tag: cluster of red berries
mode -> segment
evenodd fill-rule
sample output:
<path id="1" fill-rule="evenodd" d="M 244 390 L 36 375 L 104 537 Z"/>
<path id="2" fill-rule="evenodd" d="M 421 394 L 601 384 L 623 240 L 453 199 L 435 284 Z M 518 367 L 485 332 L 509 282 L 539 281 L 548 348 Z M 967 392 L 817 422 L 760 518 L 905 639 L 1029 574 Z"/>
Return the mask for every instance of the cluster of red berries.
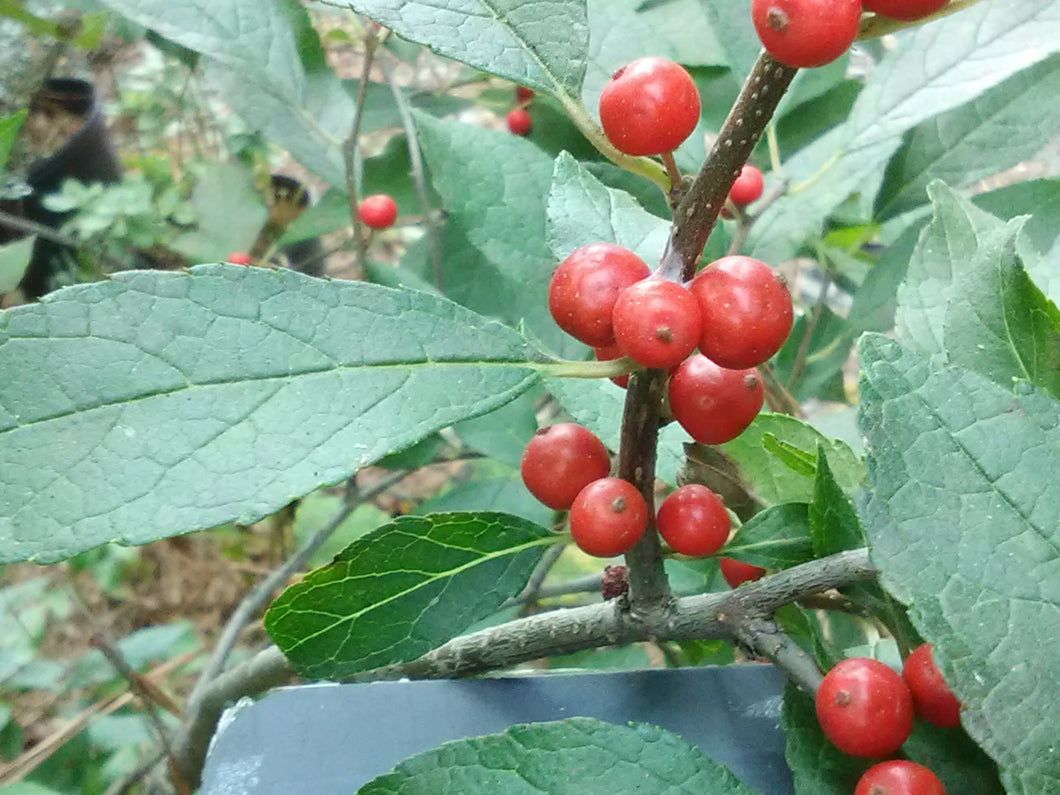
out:
<path id="1" fill-rule="evenodd" d="M 535 94 L 533 90 L 524 86 L 516 86 L 515 91 L 516 106 L 507 113 L 506 120 L 509 129 L 514 135 L 524 136 L 530 133 L 532 124 L 530 115 L 527 107 Z"/>
<path id="2" fill-rule="evenodd" d="M 778 61 L 792 67 L 816 67 L 830 62 L 841 56 L 851 45 L 857 36 L 863 11 L 870 11 L 883 16 L 908 21 L 917 20 L 930 15 L 944 7 L 949 0 L 751 0 L 752 21 L 764 48 Z"/>
<path id="3" fill-rule="evenodd" d="M 755 368 L 777 352 L 790 332 L 793 320 L 792 300 L 785 285 L 767 264 L 747 256 L 725 256 L 709 264 L 686 285 L 651 275 L 648 267 L 634 252 L 604 241 L 578 248 L 557 266 L 549 286 L 548 303 L 553 317 L 562 329 L 595 349 L 598 360 L 606 360 L 625 355 L 641 366 L 670 370 L 668 394 L 670 413 L 697 442 L 717 445 L 735 438 L 748 426 L 763 405 L 763 386 Z"/>
<path id="4" fill-rule="evenodd" d="M 924 643 L 909 654 L 900 675 L 881 661 L 863 657 L 849 658 L 838 663 L 826 674 L 815 695 L 816 712 L 821 729 L 829 740 L 842 751 L 855 756 L 868 757 L 888 756 L 896 752 L 909 736 L 913 725 L 914 714 L 935 725 L 949 727 L 958 726 L 960 704 L 946 683 L 932 658 L 930 644 Z M 904 760 L 891 760 L 875 765 L 867 770 L 858 783 L 854 795 L 944 795 L 944 789 L 935 774 L 926 767 Z"/>

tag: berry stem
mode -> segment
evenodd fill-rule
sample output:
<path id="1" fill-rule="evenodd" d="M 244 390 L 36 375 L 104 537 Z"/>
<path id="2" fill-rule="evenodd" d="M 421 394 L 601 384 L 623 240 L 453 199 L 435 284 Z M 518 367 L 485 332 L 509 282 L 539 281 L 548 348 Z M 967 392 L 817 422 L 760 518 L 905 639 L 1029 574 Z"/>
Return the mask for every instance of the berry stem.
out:
<path id="1" fill-rule="evenodd" d="M 687 281 L 694 275 L 699 258 L 731 187 L 770 119 L 798 69 L 780 64 L 763 51 L 755 64 L 694 182 L 682 199 L 674 214 L 674 229 L 667 247 L 674 249 L 682 266 L 681 281 Z"/>

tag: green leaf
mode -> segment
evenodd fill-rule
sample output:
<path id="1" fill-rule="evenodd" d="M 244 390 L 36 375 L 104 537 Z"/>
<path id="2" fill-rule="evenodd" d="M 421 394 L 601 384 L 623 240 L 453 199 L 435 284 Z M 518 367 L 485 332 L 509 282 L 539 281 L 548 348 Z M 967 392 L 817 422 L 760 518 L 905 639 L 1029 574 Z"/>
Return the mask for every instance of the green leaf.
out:
<path id="1" fill-rule="evenodd" d="M 518 472 L 510 472 L 505 476 L 497 476 L 495 466 L 493 473 L 485 467 L 473 467 L 473 479 L 456 482 L 443 493 L 425 500 L 416 510 L 417 514 L 459 511 L 486 511 L 501 512 L 518 516 L 542 526 L 548 526 L 555 520 L 554 512 L 534 497 L 525 486 Z"/>
<path id="2" fill-rule="evenodd" d="M 762 447 L 771 453 L 784 463 L 793 471 L 801 475 L 811 477 L 815 475 L 817 463 L 817 457 L 792 444 L 780 440 L 771 433 L 767 433 L 762 436 Z"/>
<path id="3" fill-rule="evenodd" d="M 1060 780 L 1060 758 L 1055 753 L 1055 717 L 1060 704 L 1060 671 L 1054 663 L 1060 656 L 1060 528 L 1056 520 L 1060 497 L 1060 402 L 1023 381 L 1007 389 L 962 368 L 938 366 L 878 335 L 866 335 L 858 347 L 863 370 L 861 427 L 869 440 L 871 493 L 859 508 L 884 587 L 909 607 L 909 617 L 925 639 L 933 642 L 939 667 L 965 707 L 961 721 L 973 738 L 1000 764 L 1006 790 L 1012 794 L 1050 792 Z"/>
<path id="4" fill-rule="evenodd" d="M 21 281 L 32 258 L 36 236 L 31 236 L 0 246 L 0 295 L 16 288 Z"/>
<path id="5" fill-rule="evenodd" d="M 927 202 L 926 186 L 936 178 L 952 185 L 965 185 L 1033 157 L 1053 138 L 1060 123 L 1060 104 L 1053 101 L 1060 93 L 1060 57 L 1054 56 L 1033 67 L 1018 73 L 971 102 L 935 117 L 912 130 L 888 166 L 883 185 L 876 199 L 876 218 L 887 219 L 917 207 Z"/>
<path id="6" fill-rule="evenodd" d="M 0 118 L 0 174 L 7 163 L 8 158 L 27 114 L 26 109 L 7 116 Z"/>
<path id="7" fill-rule="evenodd" d="M 1060 311 L 1034 286 L 1014 253 L 1015 241 L 1024 219 L 1003 223 L 978 209 L 937 182 L 929 188 L 935 208 L 935 219 L 922 237 L 899 295 L 898 338 L 924 352 L 944 355 L 949 362 L 969 367 L 1003 384 L 1020 377 L 1060 395 Z"/>
<path id="8" fill-rule="evenodd" d="M 354 11 L 369 17 L 407 39 L 422 44 L 447 57 L 546 93 L 563 92 L 577 96 L 584 76 L 588 29 L 584 0 L 438 0 L 432 3 L 421 0 L 351 0 L 348 4 Z"/>
<path id="9" fill-rule="evenodd" d="M 358 795 L 382 795 L 392 793 L 432 795 L 442 792 L 458 792 L 470 795 L 541 795 L 611 795 L 617 791 L 649 795 L 653 793 L 696 793 L 700 795 L 754 795 L 753 791 L 687 741 L 663 729 L 646 724 L 613 725 L 589 717 L 576 717 L 565 720 L 512 726 L 502 733 L 453 741 L 410 758 L 358 790 Z"/>
<path id="10" fill-rule="evenodd" d="M 975 205 L 1002 219 L 1010 219 L 1020 215 L 1030 215 L 1016 242 L 1017 251 L 1032 278 L 1047 297 L 1055 303 L 1060 302 L 1060 212 L 1060 179 L 1041 179 L 1014 184 L 992 191 L 978 194 L 972 198 Z"/>
<path id="11" fill-rule="evenodd" d="M 767 504 L 794 502 L 810 503 L 814 490 L 814 478 L 812 473 L 804 474 L 796 472 L 762 445 L 766 435 L 801 450 L 812 457 L 819 444 L 823 445 L 837 479 L 844 492 L 852 492 L 864 476 L 864 467 L 845 442 L 828 439 L 810 425 L 789 415 L 760 413 L 742 435 L 722 446 L 722 450 L 739 465 L 745 481 L 752 486 L 756 495 Z"/>
<path id="12" fill-rule="evenodd" d="M 749 75 L 761 49 L 761 43 L 751 23 L 750 8 L 750 0 L 700 0 L 700 4 L 716 35 L 721 50 L 725 53 L 727 63 L 741 82 Z"/>
<path id="13" fill-rule="evenodd" d="M 252 175 L 246 167 L 237 162 L 229 163 L 213 163 L 207 168 L 201 170 L 190 198 L 190 203 L 196 219 L 196 229 L 180 236 L 172 244 L 174 249 L 184 254 L 193 262 L 221 261 L 232 251 L 249 251 L 267 218 L 267 211 L 254 185 Z"/>
<path id="14" fill-rule="evenodd" d="M 317 678 L 339 678 L 384 665 L 410 661 L 463 632 L 472 624 L 490 615 L 507 599 L 519 593 L 547 546 L 560 540 L 545 529 L 519 517 L 498 513 L 443 513 L 421 517 L 403 516 L 354 542 L 329 565 L 313 571 L 279 596 L 265 615 L 265 627 L 274 642 L 303 674 Z"/>
<path id="15" fill-rule="evenodd" d="M 815 557 L 824 557 L 844 550 L 863 547 L 866 543 L 863 529 L 853 504 L 836 481 L 822 445 L 818 445 L 816 473 L 813 498 L 810 504 L 808 514 L 810 535 L 813 543 L 813 553 Z"/>
<path id="16" fill-rule="evenodd" d="M 547 241 L 556 260 L 561 260 L 578 247 L 600 241 L 611 242 L 632 250 L 652 267 L 659 261 L 668 239 L 670 224 L 644 210 L 637 201 L 624 192 L 607 187 L 567 153 L 563 153 L 556 160 L 548 197 Z"/>
<path id="17" fill-rule="evenodd" d="M 466 445 L 511 467 L 518 469 L 526 445 L 537 430 L 534 405 L 540 397 L 540 389 L 526 393 L 493 411 L 462 422 L 453 427 L 455 432 Z"/>
<path id="18" fill-rule="evenodd" d="M 545 243 L 545 204 L 553 169 L 551 159 L 527 141 L 511 134 L 419 114 L 415 115 L 424 155 L 437 191 L 449 215 L 442 234 L 445 256 L 442 281 L 447 295 L 484 314 L 499 315 L 512 326 L 524 322 L 533 335 L 561 355 L 576 355 L 585 348 L 559 329 L 548 311 L 546 295 L 555 262 Z M 475 249 L 466 256 L 462 250 L 469 246 Z"/>
<path id="19" fill-rule="evenodd" d="M 917 26 L 897 36 L 898 45 L 879 62 L 854 104 L 849 119 L 785 162 L 785 173 L 795 186 L 806 181 L 808 186 L 781 199 L 765 211 L 749 236 L 750 253 L 771 263 L 790 256 L 808 235 L 820 230 L 824 219 L 851 194 L 860 194 L 863 206 L 871 206 L 889 159 L 901 145 L 905 133 L 930 118 L 971 101 L 1018 72 L 1060 52 L 1060 7 L 1051 0 L 1023 0 L 1018 7 L 999 13 L 995 3 L 979 3 L 938 21 Z"/>
<path id="20" fill-rule="evenodd" d="M 310 567 L 316 567 L 329 562 L 349 544 L 378 527 L 390 521 L 391 516 L 369 503 L 358 505 L 351 515 L 346 518 L 313 553 L 307 562 Z M 292 532 L 297 543 L 302 545 L 333 519 L 343 507 L 343 498 L 337 495 L 316 492 L 299 501 L 294 517 Z"/>
<path id="21" fill-rule="evenodd" d="M 783 503 L 766 508 L 740 527 L 735 536 L 720 552 L 726 556 L 767 568 L 787 568 L 813 559 L 814 553 L 811 542 L 807 503 Z"/>
<path id="22" fill-rule="evenodd" d="M 960 728 L 939 728 L 921 720 L 915 722 L 913 730 L 908 740 L 903 744 L 902 751 L 912 760 L 929 767 L 944 783 L 946 795 L 1001 795 L 1005 791 L 998 778 L 997 765 Z"/>
<path id="23" fill-rule="evenodd" d="M 196 266 L 191 273 L 126 272 L 111 280 L 62 290 L 39 303 L 5 311 L 0 322 L 0 470 L 0 560 L 56 560 L 111 540 L 140 543 L 233 520 L 250 523 L 324 484 L 339 482 L 387 453 L 405 448 L 437 429 L 500 406 L 537 382 L 538 356 L 518 333 L 435 296 L 356 282 L 317 280 L 297 273 L 229 265 Z"/>
<path id="24" fill-rule="evenodd" d="M 816 716 L 813 698 L 787 682 L 785 686 L 781 725 L 784 731 L 786 745 L 785 756 L 795 782 L 795 792 L 799 795 L 851 795 L 858 779 L 870 763 L 843 753 L 828 741 L 821 730 Z"/>

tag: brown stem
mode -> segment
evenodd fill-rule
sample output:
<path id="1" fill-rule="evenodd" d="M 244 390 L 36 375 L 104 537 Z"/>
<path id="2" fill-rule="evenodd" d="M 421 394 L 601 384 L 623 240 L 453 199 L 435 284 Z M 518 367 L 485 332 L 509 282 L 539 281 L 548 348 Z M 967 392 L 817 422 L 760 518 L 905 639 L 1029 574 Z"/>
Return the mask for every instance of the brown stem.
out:
<path id="1" fill-rule="evenodd" d="M 735 179 L 746 162 L 797 70 L 779 63 L 766 53 L 762 53 L 755 64 L 693 184 L 684 196 L 675 212 L 673 233 L 668 244 L 681 266 L 681 281 L 687 281 L 694 275 L 698 260 Z"/>
<path id="2" fill-rule="evenodd" d="M 373 24 L 369 24 L 366 29 L 365 45 L 366 49 L 362 69 L 362 73 L 355 100 L 355 108 L 350 131 L 342 146 L 342 152 L 345 171 L 344 175 L 355 244 L 355 264 L 358 270 L 363 272 L 367 254 L 368 242 L 364 239 L 363 226 L 357 212 L 359 200 L 356 181 L 356 165 L 358 154 L 358 138 L 371 67 L 379 41 L 378 30 Z"/>

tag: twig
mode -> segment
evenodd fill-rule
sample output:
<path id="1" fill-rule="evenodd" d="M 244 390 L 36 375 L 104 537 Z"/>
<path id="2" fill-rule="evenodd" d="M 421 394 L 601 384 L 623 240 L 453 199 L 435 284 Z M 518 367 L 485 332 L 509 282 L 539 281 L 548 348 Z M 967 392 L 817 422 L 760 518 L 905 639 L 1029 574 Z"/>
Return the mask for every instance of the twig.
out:
<path id="1" fill-rule="evenodd" d="M 663 258 L 664 276 L 686 282 L 695 273 L 697 262 L 732 185 L 752 151 L 797 70 L 780 64 L 766 53 L 761 53 L 753 68 L 696 178 L 675 212 L 675 226 Z"/>
<path id="2" fill-rule="evenodd" d="M 815 660 L 782 631 L 777 622 L 771 619 L 754 619 L 736 627 L 736 639 L 757 654 L 767 658 L 780 668 L 797 687 L 810 694 L 815 692 L 822 678 L 821 672 Z"/>
<path id="3" fill-rule="evenodd" d="M 355 242 L 355 265 L 359 271 L 363 271 L 366 259 L 368 244 L 364 237 L 362 224 L 358 215 L 358 196 L 356 170 L 358 155 L 358 138 L 369 79 L 369 75 L 375 52 L 379 42 L 378 35 L 378 27 L 374 22 L 366 26 L 365 51 L 362 73 L 355 100 L 355 107 L 349 134 L 342 144 L 342 153 L 345 171 L 344 175 L 349 207 Z"/>
<path id="4" fill-rule="evenodd" d="M 44 239 L 75 250 L 84 250 L 84 244 L 76 239 L 60 232 L 49 226 L 0 210 L 0 226 L 35 235 Z M 101 251 L 93 256 L 98 256 L 99 260 L 118 270 L 122 270 L 128 267 L 126 263 Z"/>
<path id="5" fill-rule="evenodd" d="M 833 276 L 831 270 L 825 266 L 823 270 L 823 275 L 819 293 L 810 317 L 805 326 L 786 386 L 789 391 L 793 389 L 804 370 L 812 336 L 819 322 L 826 303 L 827 294 L 832 282 Z"/>
<path id="6" fill-rule="evenodd" d="M 187 699 L 188 711 L 193 711 L 208 686 L 220 673 L 242 630 L 270 597 L 293 573 L 302 567 L 309 558 L 346 520 L 360 505 L 378 495 L 406 477 L 408 472 L 402 470 L 391 475 L 363 492 L 359 492 L 353 478 L 348 483 L 343 504 L 326 523 L 284 562 L 256 585 L 241 601 L 226 623 L 211 655 Z"/>
<path id="7" fill-rule="evenodd" d="M 501 610 L 519 604 L 526 604 L 537 601 L 540 597 L 540 592 L 544 581 L 552 567 L 564 551 L 566 545 L 556 544 L 546 549 L 521 592 L 501 605 Z"/>
<path id="8" fill-rule="evenodd" d="M 756 205 L 756 212 L 752 214 L 745 212 L 741 218 L 725 255 L 734 255 L 739 253 L 754 223 L 766 209 L 786 193 L 789 181 L 786 177 L 775 184 Z"/>
<path id="9" fill-rule="evenodd" d="M 406 97 L 394 79 L 393 72 L 381 59 L 380 66 L 389 85 L 399 114 L 405 135 L 410 164 L 410 174 L 420 210 L 425 222 L 434 279 L 434 286 L 440 291 L 444 291 L 443 252 L 436 217 L 431 211 L 422 156 L 419 148 L 415 125 Z"/>

